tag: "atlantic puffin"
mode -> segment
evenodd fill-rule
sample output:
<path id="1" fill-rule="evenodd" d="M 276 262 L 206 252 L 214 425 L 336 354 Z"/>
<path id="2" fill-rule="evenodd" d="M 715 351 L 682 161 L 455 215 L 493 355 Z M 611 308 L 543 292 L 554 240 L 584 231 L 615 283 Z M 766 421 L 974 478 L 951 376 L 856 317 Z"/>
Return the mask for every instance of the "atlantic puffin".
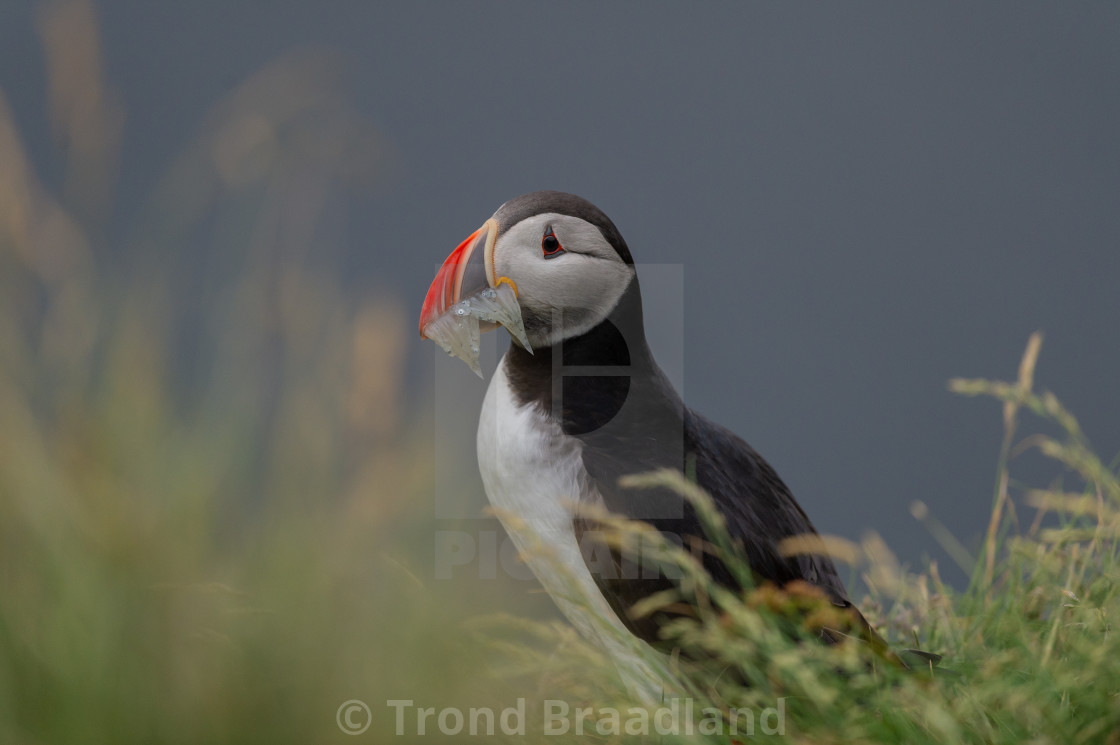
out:
<path id="1" fill-rule="evenodd" d="M 455 352 L 472 364 L 477 357 L 477 331 L 507 325 L 513 339 L 489 384 L 478 425 L 477 456 L 485 492 L 512 539 L 559 607 L 578 629 L 609 647 L 619 646 L 601 624 L 621 627 L 658 648 L 663 613 L 637 617 L 629 612 L 635 602 L 669 586 L 666 576 L 620 571 L 588 547 L 593 525 L 579 514 L 582 504 L 646 522 L 684 546 L 706 537 L 693 506 L 669 488 L 635 489 L 620 486 L 621 477 L 669 468 L 685 473 L 709 494 L 743 552 L 756 581 L 782 587 L 807 584 L 853 620 L 848 630 L 816 629 L 830 643 L 851 633 L 883 649 L 886 645 L 851 602 L 831 558 L 822 554 L 788 554 L 778 548 L 784 538 L 817 534 L 812 523 L 775 470 L 744 439 L 687 407 L 655 360 L 645 338 L 640 281 L 627 242 L 607 215 L 584 198 L 558 191 L 538 191 L 508 200 L 447 258 L 428 291 L 420 316 L 421 335 L 433 337 L 442 318 L 469 319 L 472 299 L 485 296 L 492 304 L 499 290 L 516 305 L 521 321 L 507 322 L 489 312 L 462 340 L 471 348 Z M 737 580 L 712 553 L 702 553 L 705 569 L 719 582 L 740 590 Z M 450 352 L 454 342 L 440 341 Z"/>

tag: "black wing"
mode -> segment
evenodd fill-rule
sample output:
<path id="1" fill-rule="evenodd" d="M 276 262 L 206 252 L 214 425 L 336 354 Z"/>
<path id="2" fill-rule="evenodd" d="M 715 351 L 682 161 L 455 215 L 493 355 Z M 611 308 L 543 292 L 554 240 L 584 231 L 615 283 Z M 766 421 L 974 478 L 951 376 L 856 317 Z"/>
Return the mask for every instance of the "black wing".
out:
<path id="1" fill-rule="evenodd" d="M 756 583 L 768 581 L 780 587 L 800 579 L 822 590 L 840 608 L 850 609 L 861 637 L 879 639 L 848 599 L 833 562 L 827 556 L 806 554 L 784 557 L 777 547 L 785 537 L 816 533 L 812 523 L 773 468 L 740 437 L 683 406 L 644 409 L 640 424 L 628 425 L 626 412 L 596 432 L 584 436 L 583 463 L 609 511 L 647 522 L 685 547 L 707 539 L 693 507 L 676 493 L 664 488 L 622 489 L 618 477 L 667 467 L 692 473 L 725 518 L 730 537 L 740 543 Z M 667 614 L 655 614 L 635 620 L 628 611 L 638 600 L 674 586 L 671 579 L 645 570 L 640 562 L 611 552 L 612 563 L 603 562 L 604 546 L 586 538 L 593 535 L 593 521 L 577 516 L 576 529 L 588 566 L 607 600 L 631 631 L 649 643 L 656 643 Z M 709 552 L 703 552 L 703 565 L 716 581 L 737 590 L 743 589 L 723 563 Z M 831 642 L 841 638 L 836 631 L 820 629 L 822 636 Z"/>
<path id="2" fill-rule="evenodd" d="M 725 428 L 689 410 L 685 420 L 686 441 L 690 455 L 695 458 L 697 483 L 708 492 L 727 521 L 728 531 L 732 538 L 741 541 L 752 570 L 759 578 L 783 585 L 798 578 L 819 587 L 835 601 L 847 603 L 846 592 L 833 563 L 827 556 L 804 554 L 793 557 L 782 556 L 777 545 L 787 537 L 816 533 L 815 528 L 788 488 L 768 462 L 743 440 Z"/>

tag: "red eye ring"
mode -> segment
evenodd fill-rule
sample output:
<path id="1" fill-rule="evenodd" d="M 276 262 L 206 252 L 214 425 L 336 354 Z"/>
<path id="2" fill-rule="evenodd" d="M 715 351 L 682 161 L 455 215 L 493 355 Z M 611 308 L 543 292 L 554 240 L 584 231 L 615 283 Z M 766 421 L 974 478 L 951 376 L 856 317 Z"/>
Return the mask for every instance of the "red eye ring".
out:
<path id="1" fill-rule="evenodd" d="M 542 239 L 541 247 L 544 258 L 552 258 L 561 254 L 564 250 L 560 242 L 556 236 L 551 226 L 547 226 L 545 233 Z"/>

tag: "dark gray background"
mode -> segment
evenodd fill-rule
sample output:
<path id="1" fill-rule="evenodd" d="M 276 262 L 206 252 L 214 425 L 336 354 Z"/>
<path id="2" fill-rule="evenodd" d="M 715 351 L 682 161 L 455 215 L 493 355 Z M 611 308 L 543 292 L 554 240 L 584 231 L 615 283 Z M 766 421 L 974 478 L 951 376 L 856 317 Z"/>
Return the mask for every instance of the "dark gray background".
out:
<path id="1" fill-rule="evenodd" d="M 1046 331 L 1037 381 L 1061 395 L 1105 459 L 1120 451 L 1118 418 L 1120 235 L 1120 5 L 1007 2 L 924 5 L 892 3 L 682 3 L 248 2 L 116 0 L 97 4 L 110 79 L 128 112 L 115 226 L 128 226 L 157 174 L 199 127 L 209 106 L 252 71 L 291 49 L 314 44 L 342 55 L 355 106 L 377 126 L 392 154 L 393 172 L 355 213 L 341 254 L 355 292 L 384 293 L 416 314 L 436 263 L 508 198 L 541 188 L 570 190 L 593 200 L 615 220 L 639 262 L 683 266 L 685 400 L 742 435 L 776 465 L 821 530 L 855 537 L 874 528 L 907 560 L 944 555 L 908 510 L 920 498 L 966 543 L 986 525 L 1000 433 L 998 406 L 948 394 L 945 381 L 954 376 L 1012 376 L 1030 331 Z M 7 1 L 0 9 L 0 79 L 28 145 L 50 178 L 52 163 L 40 49 L 30 3 Z M 415 338 L 409 349 L 415 412 L 433 387 L 432 346 Z"/>

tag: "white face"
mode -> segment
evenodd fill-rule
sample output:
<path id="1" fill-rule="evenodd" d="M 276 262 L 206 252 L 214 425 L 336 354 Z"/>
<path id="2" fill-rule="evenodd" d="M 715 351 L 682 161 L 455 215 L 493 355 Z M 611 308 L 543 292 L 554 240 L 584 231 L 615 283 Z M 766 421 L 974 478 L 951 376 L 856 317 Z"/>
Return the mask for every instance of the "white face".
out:
<path id="1" fill-rule="evenodd" d="M 576 337 L 595 327 L 610 314 L 633 279 L 635 270 L 624 262 L 595 226 L 577 217 L 546 212 L 529 218 L 516 224 L 498 238 L 493 251 L 494 270 L 497 277 L 509 277 L 516 285 L 528 337 L 533 347 L 549 346 L 563 339 Z M 561 250 L 546 255 L 556 244 L 546 239 L 551 230 Z"/>

